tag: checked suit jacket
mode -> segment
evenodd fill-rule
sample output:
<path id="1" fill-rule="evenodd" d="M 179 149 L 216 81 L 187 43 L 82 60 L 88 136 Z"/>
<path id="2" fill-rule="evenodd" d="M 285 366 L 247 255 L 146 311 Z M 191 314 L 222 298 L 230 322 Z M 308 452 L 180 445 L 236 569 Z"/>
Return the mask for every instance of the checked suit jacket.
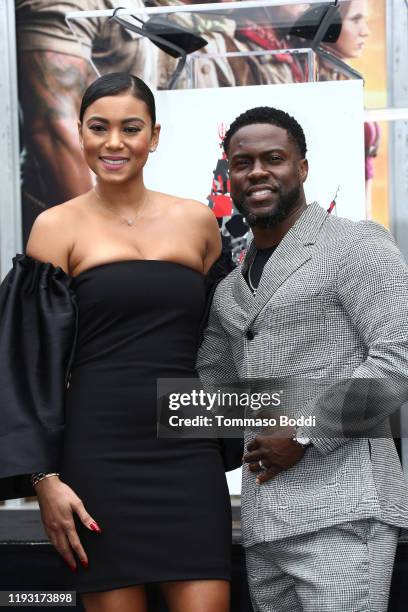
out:
<path id="1" fill-rule="evenodd" d="M 371 221 L 355 222 L 329 215 L 315 202 L 309 205 L 280 243 L 266 264 L 256 295 L 249 290 L 244 275 L 256 252 L 254 244 L 250 245 L 244 262 L 220 283 L 215 293 L 208 324 L 198 356 L 197 368 L 204 386 L 212 387 L 237 380 L 286 378 L 338 380 L 379 379 L 392 381 L 394 377 L 408 376 L 408 268 L 388 231 Z M 408 489 L 392 437 L 371 437 L 363 431 L 359 437 L 329 436 L 327 410 L 329 395 L 323 391 L 298 404 L 298 412 L 316 416 L 316 428 L 311 435 L 313 442 L 300 462 L 261 485 L 255 484 L 255 475 L 244 466 L 242 489 L 242 523 L 243 539 L 246 546 L 309 532 L 340 523 L 367 518 L 376 518 L 392 525 L 408 528 Z M 380 401 L 375 404 L 375 421 L 386 421 L 395 407 L 392 402 Z M 252 434 L 246 433 L 246 443 Z"/>

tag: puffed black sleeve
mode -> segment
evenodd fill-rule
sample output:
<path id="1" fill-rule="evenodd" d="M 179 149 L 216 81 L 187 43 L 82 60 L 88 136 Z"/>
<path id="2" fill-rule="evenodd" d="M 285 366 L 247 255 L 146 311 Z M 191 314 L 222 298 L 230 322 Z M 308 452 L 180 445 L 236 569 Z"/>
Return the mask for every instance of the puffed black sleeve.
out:
<path id="1" fill-rule="evenodd" d="M 25 255 L 17 255 L 13 260 L 13 267 L 0 286 L 0 499 L 10 499 L 34 494 L 29 478 L 32 472 L 58 471 L 62 446 L 62 438 L 64 426 L 64 400 L 70 367 L 74 353 L 77 328 L 77 305 L 70 278 L 63 270 L 48 263 L 43 263 Z"/>
<path id="2" fill-rule="evenodd" d="M 204 311 L 200 322 L 199 333 L 199 344 L 201 345 L 204 335 L 204 331 L 207 325 L 211 308 L 213 297 L 218 284 L 231 272 L 235 269 L 235 265 L 232 259 L 231 252 L 227 245 L 223 243 L 222 251 L 220 256 L 211 267 L 207 273 L 205 279 L 205 284 L 206 302 Z"/>

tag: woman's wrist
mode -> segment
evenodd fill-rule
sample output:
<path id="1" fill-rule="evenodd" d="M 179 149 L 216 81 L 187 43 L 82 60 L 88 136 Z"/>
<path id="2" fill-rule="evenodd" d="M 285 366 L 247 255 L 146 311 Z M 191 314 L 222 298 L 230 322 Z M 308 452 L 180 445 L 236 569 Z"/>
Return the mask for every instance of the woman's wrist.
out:
<path id="1" fill-rule="evenodd" d="M 59 477 L 60 475 L 59 473 L 53 472 L 40 472 L 38 473 L 33 473 L 31 476 L 31 483 L 34 488 L 37 484 L 43 480 L 47 479 L 54 476 Z"/>

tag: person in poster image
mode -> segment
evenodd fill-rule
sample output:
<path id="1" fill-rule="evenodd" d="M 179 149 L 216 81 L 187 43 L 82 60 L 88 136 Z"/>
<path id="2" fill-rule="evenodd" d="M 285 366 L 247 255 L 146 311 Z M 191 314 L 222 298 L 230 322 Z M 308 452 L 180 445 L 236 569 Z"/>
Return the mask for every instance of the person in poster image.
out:
<path id="1" fill-rule="evenodd" d="M 370 31 L 368 25 L 368 0 L 350 0 L 339 3 L 339 9 L 342 21 L 341 32 L 338 40 L 334 43 L 326 43 L 324 46 L 332 53 L 344 61 L 359 58 L 364 51 Z M 369 219 L 371 216 L 372 184 L 374 173 L 374 166 L 373 161 L 377 154 L 380 141 L 380 127 L 378 122 L 367 122 L 364 127 L 365 155 L 365 176 L 366 198 L 366 214 Z M 332 80 L 336 78 L 336 70 L 326 66 L 322 66 L 320 76 L 321 80 Z"/>
<path id="2" fill-rule="evenodd" d="M 316 203 L 307 204 L 304 189 L 308 174 L 307 147 L 303 129 L 295 119 L 280 109 L 258 107 L 241 114 L 231 125 L 223 141 L 229 164 L 232 200 L 252 228 L 254 238 L 241 265 L 217 286 L 196 367 L 205 388 L 216 388 L 234 381 L 304 380 L 300 394 L 288 387 L 293 399 L 285 409 L 296 417 L 315 416 L 316 427 L 282 427 L 257 433 L 246 431 L 242 486 L 242 528 L 251 596 L 257 612 L 344 612 L 354 610 L 386 612 L 399 528 L 408 526 L 408 489 L 392 436 L 369 437 L 372 427 L 360 413 L 362 403 L 342 394 L 340 414 L 332 381 L 345 380 L 354 390 L 365 379 L 402 381 L 403 394 L 392 405 L 382 396 L 370 406 L 370 416 L 383 424 L 389 414 L 406 401 L 406 374 L 408 370 L 408 267 L 387 229 L 370 221 L 355 222 L 330 215 Z M 360 425 L 357 435 L 344 436 L 343 431 L 353 432 L 356 422 Z M 313 386 L 315 378 L 328 386 Z"/>
<path id="3" fill-rule="evenodd" d="M 90 19 L 81 21 L 78 31 L 80 42 L 75 38 L 65 18 L 69 12 L 87 10 L 110 10 L 123 6 L 139 9 L 144 6 L 143 0 L 29 0 L 16 0 L 16 18 L 19 100 L 21 106 L 22 136 L 23 147 L 22 166 L 23 235 L 25 245 L 33 222 L 44 209 L 67 200 L 87 191 L 92 187 L 92 178 L 78 146 L 76 124 L 81 98 L 88 84 L 96 77 L 90 59 L 96 63 L 101 73 L 123 71 L 136 74 L 153 85 L 157 78 L 157 54 L 154 46 L 146 39 L 130 37 L 119 25 L 107 19 Z"/>
<path id="4" fill-rule="evenodd" d="M 90 60 L 94 62 L 101 74 L 119 71 L 133 73 L 161 89 L 167 89 L 169 80 L 175 68 L 174 58 L 157 49 L 151 42 L 125 31 L 117 24 L 106 18 L 81 20 L 77 29 L 80 42 L 74 37 L 65 18 L 68 12 L 86 10 L 111 10 L 121 7 L 139 9 L 144 6 L 143 0 L 34 0 L 16 0 L 16 18 L 19 86 L 19 98 L 22 111 L 22 139 L 23 145 L 22 164 L 23 236 L 25 245 L 35 217 L 45 209 L 86 192 L 92 185 L 92 177 L 83 159 L 76 137 L 76 119 L 82 95 L 86 87 L 95 76 Z M 252 49 L 252 43 L 238 40 L 234 33 L 236 25 L 233 18 L 216 16 L 212 20 L 198 19 L 202 31 L 211 30 L 207 36 L 209 44 L 203 51 L 203 60 L 199 64 L 197 75 L 197 87 L 211 87 L 288 82 L 293 80 L 290 67 L 283 62 L 265 64 L 255 59 L 229 61 L 222 57 L 227 51 L 244 51 Z M 152 0 L 152 6 L 170 6 L 176 4 L 196 4 L 187 0 Z M 182 26 L 197 27 L 190 15 L 179 14 L 178 19 Z M 220 54 L 220 59 L 205 59 L 208 53 Z M 178 83 L 178 87 L 186 86 L 185 72 Z"/>
<path id="5" fill-rule="evenodd" d="M 2 440 L 13 440 L 0 446 L 0 488 L 23 480 L 21 474 L 36 473 L 33 481 L 47 535 L 61 556 L 61 578 L 67 587 L 81 594 L 87 612 L 146 612 L 145 583 L 159 583 L 171 612 L 229 612 L 229 586 L 231 567 L 231 508 L 219 442 L 215 439 L 157 439 L 156 379 L 194 377 L 199 331 L 204 310 L 206 273 L 221 253 L 221 241 L 215 216 L 205 204 L 149 190 L 144 184 L 143 170 L 149 156 L 157 148 L 160 133 L 153 94 L 143 81 L 126 73 L 113 73 L 97 79 L 84 93 L 79 116 L 79 138 L 86 162 L 98 178 L 95 187 L 77 198 L 51 208 L 37 217 L 24 255 L 16 257 L 15 266 L 0 288 L 0 311 L 3 317 L 0 344 L 0 395 Z M 69 371 L 65 395 L 60 371 Z M 31 363 L 26 376 L 20 378 L 24 369 L 14 364 Z M 23 326 L 28 317 L 33 324 Z"/>

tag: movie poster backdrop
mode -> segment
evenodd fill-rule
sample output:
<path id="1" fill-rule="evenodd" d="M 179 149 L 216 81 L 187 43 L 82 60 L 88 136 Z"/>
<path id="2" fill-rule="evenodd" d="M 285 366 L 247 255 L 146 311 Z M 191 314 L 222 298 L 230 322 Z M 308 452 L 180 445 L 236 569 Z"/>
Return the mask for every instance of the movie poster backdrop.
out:
<path id="1" fill-rule="evenodd" d="M 106 19 L 87 18 L 77 21 L 77 37 L 73 34 L 65 19 L 69 12 L 118 8 L 122 6 L 140 11 L 142 0 L 69 0 L 59 3 L 54 0 L 16 0 L 16 9 L 22 149 L 21 153 L 24 242 L 28 236 L 33 220 L 44 209 L 80 194 L 92 186 L 92 177 L 83 162 L 76 132 L 77 111 L 83 90 L 96 76 L 95 65 L 101 73 L 127 69 L 163 89 L 174 67 L 174 59 L 161 52 L 147 40 Z M 290 83 L 298 85 L 304 79 L 303 66 L 283 50 L 294 44 L 289 28 L 310 8 L 309 2 L 295 5 L 287 4 L 250 11 L 245 19 L 236 24 L 232 14 L 204 23 L 209 28 L 208 45 L 202 51 L 203 56 L 224 51 L 275 51 L 282 48 L 282 54 L 236 60 L 230 58 L 222 62 L 209 59 L 201 64 L 199 86 L 221 88 L 231 85 L 248 85 Z M 347 10 L 343 10 L 344 34 L 350 21 L 355 27 L 351 31 L 351 49 L 343 46 L 343 60 L 361 71 L 366 79 L 366 103 L 377 106 L 385 102 L 386 82 L 385 59 L 385 17 L 384 0 L 352 0 L 343 3 Z M 366 206 L 368 215 L 386 224 L 388 220 L 386 157 L 386 128 L 371 129 L 366 137 L 366 170 L 371 178 L 372 204 Z M 221 213 L 224 227 L 231 211 L 225 162 L 221 154 L 218 165 L 212 166 L 206 179 L 209 185 L 203 201 L 215 208 L 216 215 Z M 214 140 L 217 148 L 226 126 L 225 118 L 220 117 Z M 158 0 L 154 4 L 162 6 L 182 4 L 179 0 Z M 245 229 L 237 223 L 232 229 L 235 235 Z M 192 14 L 179 18 L 187 26 Z M 181 79 L 177 87 L 186 86 L 186 80 Z M 263 103 L 255 96 L 252 105 Z M 358 49 L 353 49 L 353 36 Z M 332 140 L 333 149 L 339 144 Z"/>

